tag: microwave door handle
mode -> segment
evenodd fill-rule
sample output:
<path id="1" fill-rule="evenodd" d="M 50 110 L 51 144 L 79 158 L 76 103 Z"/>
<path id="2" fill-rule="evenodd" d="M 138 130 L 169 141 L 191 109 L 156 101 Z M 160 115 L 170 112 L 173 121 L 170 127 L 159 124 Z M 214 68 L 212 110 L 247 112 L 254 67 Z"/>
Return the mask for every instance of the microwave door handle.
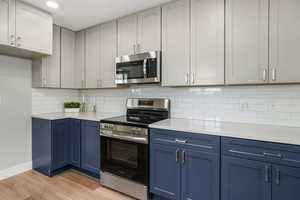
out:
<path id="1" fill-rule="evenodd" d="M 147 78 L 147 59 L 144 59 L 143 64 L 143 68 L 144 78 Z"/>

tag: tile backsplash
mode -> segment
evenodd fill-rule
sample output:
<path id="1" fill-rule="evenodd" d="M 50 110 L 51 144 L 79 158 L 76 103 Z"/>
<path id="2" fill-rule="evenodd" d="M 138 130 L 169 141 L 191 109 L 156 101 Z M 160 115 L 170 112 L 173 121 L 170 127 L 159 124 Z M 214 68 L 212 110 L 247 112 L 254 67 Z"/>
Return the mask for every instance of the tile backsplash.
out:
<path id="1" fill-rule="evenodd" d="M 50 89 L 32 89 L 32 114 L 39 114 L 48 113 L 63 112 L 63 103 L 69 101 L 79 101 L 79 91 L 75 90 L 70 90 Z"/>
<path id="2" fill-rule="evenodd" d="M 181 118 L 202 119 L 252 123 L 296 126 L 300 127 L 300 85 L 262 86 L 243 86 L 221 87 L 167 88 L 156 86 L 147 85 L 145 86 L 130 86 L 129 88 L 121 89 L 91 90 L 82 90 L 79 95 L 86 95 L 87 107 L 91 108 L 93 104 L 96 104 L 98 112 L 121 114 L 125 113 L 125 102 L 127 97 L 148 97 L 167 98 L 171 99 L 171 116 L 177 118 Z"/>
<path id="3" fill-rule="evenodd" d="M 118 115 L 124 114 L 126 110 L 125 105 L 126 99 L 130 97 L 143 97 L 166 98 L 171 99 L 171 116 L 177 118 L 203 119 L 264 124 L 269 124 L 295 126 L 300 127 L 300 85 L 262 86 L 242 86 L 222 87 L 166 88 L 153 85 L 145 85 L 141 86 L 135 85 L 128 88 L 118 89 L 88 90 L 79 91 L 75 90 L 36 89 L 32 89 L 32 114 L 63 112 L 63 103 L 66 101 L 81 101 L 84 94 L 87 108 L 90 112 L 93 104 L 97 105 L 97 112 L 106 113 L 112 113 Z"/>

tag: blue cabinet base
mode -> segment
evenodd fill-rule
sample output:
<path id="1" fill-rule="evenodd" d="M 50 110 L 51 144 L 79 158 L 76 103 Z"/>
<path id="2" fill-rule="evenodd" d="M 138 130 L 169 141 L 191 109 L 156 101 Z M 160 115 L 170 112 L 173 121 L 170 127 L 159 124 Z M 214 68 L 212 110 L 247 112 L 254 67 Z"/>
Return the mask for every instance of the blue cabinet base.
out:
<path id="1" fill-rule="evenodd" d="M 75 170 L 79 172 L 92 177 L 98 179 L 100 178 L 100 175 L 95 173 L 93 173 L 87 170 L 73 166 L 74 165 L 68 165 L 66 166 L 51 172 L 48 174 L 46 171 L 39 168 L 33 169 L 36 171 L 45 175 L 45 176 L 52 177 L 59 174 L 64 172 L 68 170 Z"/>

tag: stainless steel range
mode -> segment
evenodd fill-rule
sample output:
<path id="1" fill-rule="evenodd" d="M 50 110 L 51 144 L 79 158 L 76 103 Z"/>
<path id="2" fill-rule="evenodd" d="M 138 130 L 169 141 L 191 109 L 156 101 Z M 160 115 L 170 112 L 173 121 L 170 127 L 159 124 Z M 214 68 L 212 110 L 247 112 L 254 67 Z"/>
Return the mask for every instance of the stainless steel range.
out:
<path id="1" fill-rule="evenodd" d="M 149 130 L 148 126 L 152 123 L 169 118 L 170 110 L 170 101 L 167 99 L 127 99 L 127 114 L 123 116 L 101 120 L 100 134 L 101 138 L 101 166 L 100 179 L 102 185 L 126 194 L 141 200 L 148 200 L 148 185 L 149 181 L 148 177 L 149 165 L 149 148 L 148 144 L 149 138 L 148 134 Z"/>

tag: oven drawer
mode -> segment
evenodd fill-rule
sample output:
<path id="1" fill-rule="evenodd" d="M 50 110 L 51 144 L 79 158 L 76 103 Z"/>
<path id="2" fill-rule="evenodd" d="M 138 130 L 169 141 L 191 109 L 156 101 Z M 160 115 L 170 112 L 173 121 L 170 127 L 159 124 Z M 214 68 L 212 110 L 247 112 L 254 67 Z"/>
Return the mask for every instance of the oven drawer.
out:
<path id="1" fill-rule="evenodd" d="M 225 155 L 246 158 L 254 160 L 258 160 L 266 162 L 270 162 L 280 164 L 284 164 L 294 166 L 300 166 L 300 146 L 294 145 L 283 144 L 267 142 L 258 141 L 242 139 L 231 138 L 227 137 L 223 137 L 221 147 L 222 145 L 222 154 Z"/>
<path id="2" fill-rule="evenodd" d="M 150 129 L 150 142 L 160 144 L 177 145 L 181 146 L 183 148 L 192 149 L 213 153 L 219 153 L 220 151 L 220 137 L 218 136 L 214 136 L 203 134 L 189 133 L 170 130 L 156 129 Z"/>

